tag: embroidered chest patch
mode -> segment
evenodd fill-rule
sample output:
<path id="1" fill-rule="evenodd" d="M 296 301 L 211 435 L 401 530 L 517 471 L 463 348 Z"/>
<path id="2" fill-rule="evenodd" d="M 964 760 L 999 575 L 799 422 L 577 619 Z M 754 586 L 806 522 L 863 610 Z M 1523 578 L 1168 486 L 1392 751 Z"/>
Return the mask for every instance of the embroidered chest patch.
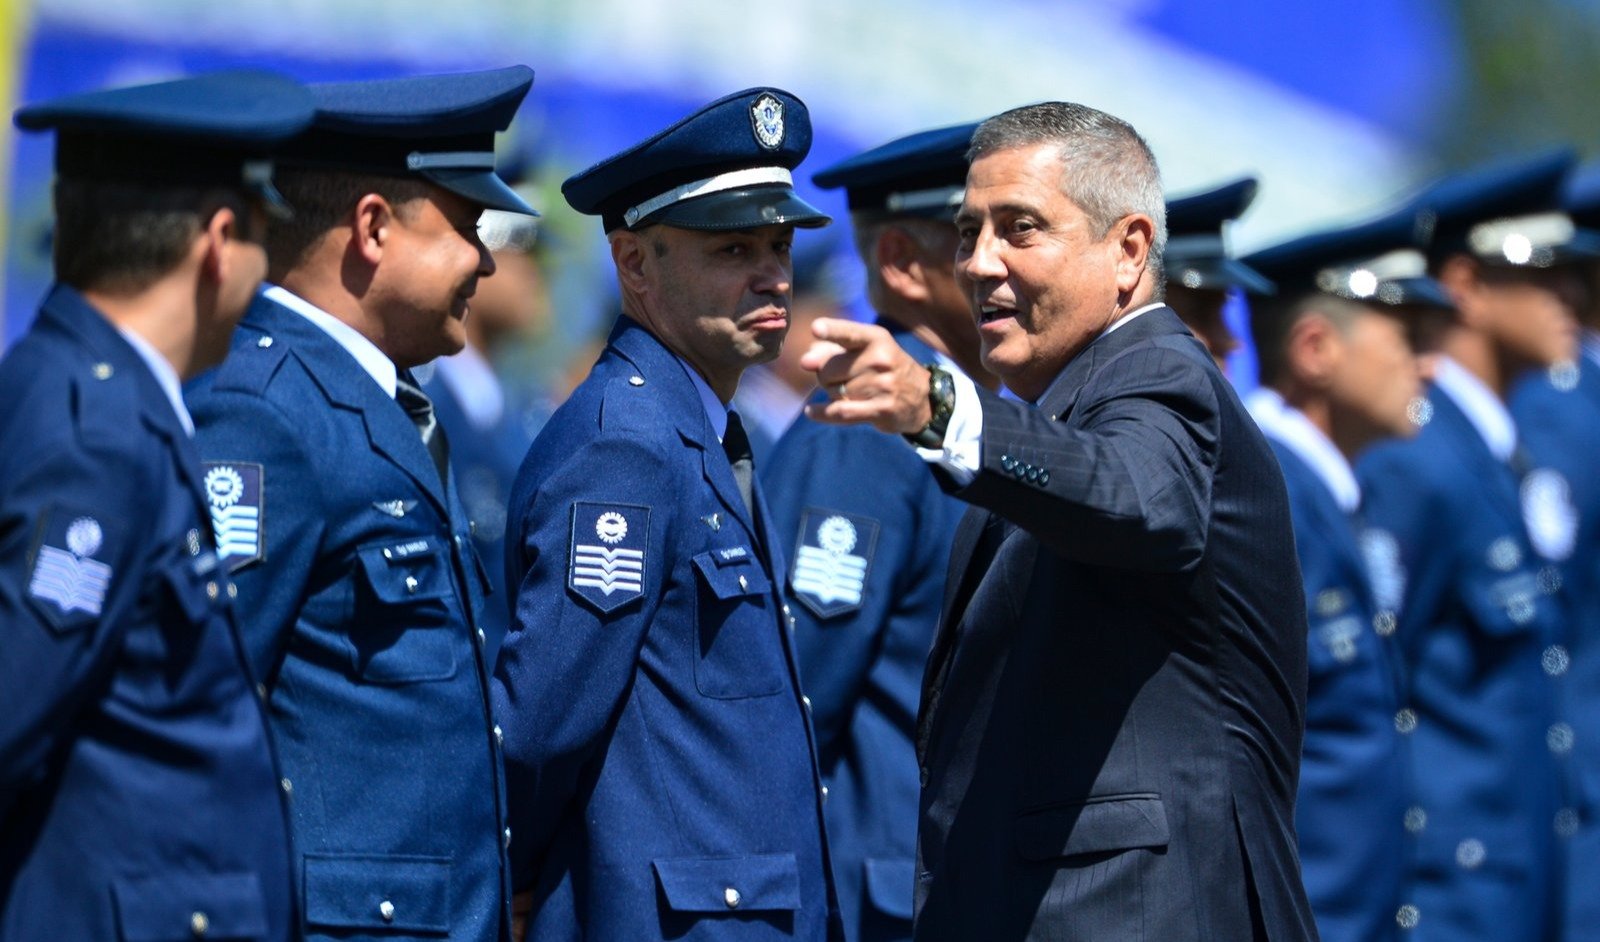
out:
<path id="1" fill-rule="evenodd" d="M 818 617 L 826 619 L 861 609 L 880 524 L 872 518 L 821 508 L 807 508 L 801 516 L 798 543 L 790 577 L 791 587 L 798 600 Z"/>
<path id="2" fill-rule="evenodd" d="M 641 596 L 646 572 L 650 508 L 636 505 L 575 502 L 572 509 L 568 586 L 572 592 L 602 612 L 609 612 Z"/>

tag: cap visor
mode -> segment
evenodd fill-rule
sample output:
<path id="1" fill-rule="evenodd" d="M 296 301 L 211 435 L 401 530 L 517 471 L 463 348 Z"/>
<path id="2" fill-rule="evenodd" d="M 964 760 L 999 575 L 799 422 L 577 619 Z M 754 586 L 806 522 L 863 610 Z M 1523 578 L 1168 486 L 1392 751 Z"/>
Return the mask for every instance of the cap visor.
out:
<path id="1" fill-rule="evenodd" d="M 800 198 L 788 186 L 767 186 L 729 190 L 675 203 L 642 220 L 633 227 L 658 223 L 689 229 L 712 230 L 732 230 L 756 228 L 773 225 L 792 225 L 802 228 L 818 228 L 831 223 L 831 218 Z"/>
<path id="2" fill-rule="evenodd" d="M 1164 261 L 1170 280 L 1189 288 L 1219 290 L 1237 287 L 1248 293 L 1258 295 L 1271 295 L 1276 293 L 1276 287 L 1273 282 L 1252 268 L 1234 259 L 1221 257 L 1191 259 L 1169 258 Z"/>
<path id="3" fill-rule="evenodd" d="M 466 170 L 435 169 L 421 172 L 421 176 L 443 188 L 457 194 L 486 208 L 538 217 L 538 212 L 492 171 L 478 169 Z"/>
<path id="4" fill-rule="evenodd" d="M 1430 277 L 1411 277 L 1386 280 L 1380 285 L 1376 299 L 1387 305 L 1396 306 L 1410 305 L 1442 308 L 1454 310 L 1455 304 L 1442 285 Z"/>

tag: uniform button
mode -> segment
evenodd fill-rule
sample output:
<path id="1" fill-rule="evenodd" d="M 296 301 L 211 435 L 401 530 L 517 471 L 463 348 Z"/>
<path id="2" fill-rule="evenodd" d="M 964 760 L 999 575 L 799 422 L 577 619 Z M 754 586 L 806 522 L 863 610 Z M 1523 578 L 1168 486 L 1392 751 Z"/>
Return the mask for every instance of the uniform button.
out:
<path id="1" fill-rule="evenodd" d="M 829 790 L 827 786 L 823 785 L 820 790 L 821 798 L 823 802 L 826 802 L 829 796 Z"/>
<path id="2" fill-rule="evenodd" d="M 1397 625 L 1397 619 L 1394 612 L 1385 610 L 1379 612 L 1374 616 L 1373 623 L 1374 630 L 1380 637 L 1389 637 L 1395 632 Z"/>
<path id="3" fill-rule="evenodd" d="M 745 575 L 740 575 L 738 578 L 738 583 L 741 590 L 747 590 L 748 586 L 748 581 Z"/>
<path id="4" fill-rule="evenodd" d="M 385 547 L 382 551 L 382 555 L 385 560 L 392 560 L 393 557 L 391 549 Z"/>
<path id="5" fill-rule="evenodd" d="M 1572 808 L 1562 808 L 1556 814 L 1554 820 L 1554 829 L 1557 835 L 1563 838 L 1569 838 L 1575 835 L 1578 831 L 1581 819 L 1577 811 Z"/>
<path id="6" fill-rule="evenodd" d="M 636 375 L 631 377 L 628 381 L 632 386 L 641 387 L 645 384 L 645 380 L 640 376 Z"/>
<path id="7" fill-rule="evenodd" d="M 293 793 L 293 786 L 292 782 L 289 778 L 285 777 L 280 780 L 280 786 L 286 795 Z"/>
<path id="8" fill-rule="evenodd" d="M 191 556 L 197 556 L 200 551 L 200 546 L 199 531 L 196 529 L 192 529 L 186 534 L 185 541 L 187 550 Z"/>
<path id="9" fill-rule="evenodd" d="M 1560 570 L 1551 564 L 1540 569 L 1538 577 L 1538 582 L 1542 591 L 1549 595 L 1557 593 L 1562 587 L 1562 578 Z"/>
<path id="10" fill-rule="evenodd" d="M 1557 722 L 1549 727 L 1547 731 L 1547 745 L 1551 752 L 1558 755 L 1565 755 L 1571 752 L 1574 744 L 1574 732 L 1571 726 L 1564 722 Z"/>
<path id="11" fill-rule="evenodd" d="M 219 595 L 220 590 L 218 584 L 214 581 L 210 581 L 206 583 L 205 591 L 209 599 L 215 600 Z"/>
<path id="12" fill-rule="evenodd" d="M 454 546 L 459 550 L 463 547 L 463 541 L 461 535 L 458 534 L 453 537 Z"/>
<path id="13" fill-rule="evenodd" d="M 476 629 L 476 637 L 479 644 L 481 646 L 486 644 L 486 636 L 482 628 Z"/>
<path id="14" fill-rule="evenodd" d="M 796 629 L 797 625 L 797 619 L 792 615 L 787 618 L 789 632 L 793 633 Z"/>
<path id="15" fill-rule="evenodd" d="M 1417 728 L 1418 720 L 1416 712 L 1410 708 L 1404 708 L 1395 715 L 1394 724 L 1397 731 L 1402 734 L 1410 734 Z"/>
<path id="16" fill-rule="evenodd" d="M 1408 930 L 1415 928 L 1420 921 L 1420 910 L 1415 905 L 1405 904 L 1398 909 L 1396 916 L 1396 921 L 1400 928 Z"/>
<path id="17" fill-rule="evenodd" d="M 477 534 L 477 525 L 476 521 L 468 521 L 468 535 L 475 537 Z"/>
<path id="18" fill-rule="evenodd" d="M 1541 665 L 1545 673 L 1552 677 L 1562 676 L 1570 668 L 1570 657 L 1564 646 L 1557 644 L 1546 647 L 1541 657 Z"/>
<path id="19" fill-rule="evenodd" d="M 1486 858 L 1486 848 L 1481 840 L 1474 838 L 1468 838 L 1458 844 L 1455 855 L 1458 865 L 1464 869 L 1473 870 L 1481 866 Z"/>
<path id="20" fill-rule="evenodd" d="M 782 611 L 785 616 L 789 616 L 791 614 L 791 610 L 790 606 L 786 602 L 782 606 Z"/>
<path id="21" fill-rule="evenodd" d="M 109 363 L 101 362 L 95 364 L 92 368 L 92 372 L 95 378 L 103 381 L 109 379 L 113 374 L 113 369 Z"/>
<path id="22" fill-rule="evenodd" d="M 502 728 L 498 725 L 493 726 L 493 734 L 498 745 L 499 744 L 503 744 L 503 733 Z"/>
<path id="23" fill-rule="evenodd" d="M 270 336 L 263 336 L 258 339 L 257 344 L 258 347 L 263 349 L 271 347 L 273 343 L 273 338 Z"/>
<path id="24" fill-rule="evenodd" d="M 728 909 L 737 909 L 742 901 L 742 897 L 738 890 L 732 887 L 727 887 L 724 892 L 724 902 Z"/>
<path id="25" fill-rule="evenodd" d="M 190 928 L 193 935 L 197 937 L 203 937 L 208 933 L 210 926 L 209 918 L 205 912 L 201 911 L 196 911 L 191 914 L 190 921 Z"/>
<path id="26" fill-rule="evenodd" d="M 504 829 L 502 837 L 503 843 L 503 848 L 508 849 L 511 842 L 512 836 L 511 829 L 508 827 Z"/>
<path id="27" fill-rule="evenodd" d="M 230 582 L 227 586 L 227 594 L 230 599 L 237 599 L 238 591 L 236 584 Z"/>
<path id="28" fill-rule="evenodd" d="M 1404 827 L 1409 833 L 1416 834 L 1422 832 L 1427 826 L 1427 815 L 1424 809 L 1419 806 L 1412 806 L 1406 810 L 1404 817 Z"/>
<path id="29" fill-rule="evenodd" d="M 379 905 L 378 910 L 381 918 L 386 922 L 392 922 L 395 915 L 395 908 L 393 903 L 389 900 L 383 900 Z"/>
<path id="30" fill-rule="evenodd" d="M 406 588 L 409 593 L 415 593 L 419 585 L 418 580 L 413 576 L 406 576 L 405 583 Z"/>
<path id="31" fill-rule="evenodd" d="M 267 689 L 263 683 L 257 683 L 255 687 L 258 698 L 264 702 L 267 698 Z"/>
<path id="32" fill-rule="evenodd" d="M 807 711 L 810 712 L 812 708 L 812 702 L 808 695 L 802 695 L 802 702 Z"/>

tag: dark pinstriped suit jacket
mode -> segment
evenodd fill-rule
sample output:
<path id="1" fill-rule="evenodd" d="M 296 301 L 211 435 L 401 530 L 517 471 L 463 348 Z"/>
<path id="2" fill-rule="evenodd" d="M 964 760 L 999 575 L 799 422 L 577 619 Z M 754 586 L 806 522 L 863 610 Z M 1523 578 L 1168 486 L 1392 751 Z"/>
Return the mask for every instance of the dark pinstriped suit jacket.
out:
<path id="1" fill-rule="evenodd" d="M 1146 313 L 1093 343 L 1075 358 L 1036 409 L 983 393 L 982 467 L 973 481 L 951 491 L 972 505 L 954 544 L 945 610 L 926 673 L 917 740 L 924 787 L 920 819 L 916 935 L 918 940 L 1302 940 L 1316 937 L 1299 870 L 1292 823 L 1306 688 L 1306 617 L 1283 478 L 1273 454 L 1226 381 L 1169 308 Z"/>

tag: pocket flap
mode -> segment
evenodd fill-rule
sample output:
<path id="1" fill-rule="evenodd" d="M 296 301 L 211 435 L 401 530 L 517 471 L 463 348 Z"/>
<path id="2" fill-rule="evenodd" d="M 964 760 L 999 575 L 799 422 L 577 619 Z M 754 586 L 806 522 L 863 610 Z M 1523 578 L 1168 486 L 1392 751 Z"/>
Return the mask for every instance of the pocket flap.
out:
<path id="1" fill-rule="evenodd" d="M 915 865 L 913 858 L 869 858 L 864 861 L 866 897 L 879 912 L 900 919 L 909 920 L 913 919 L 914 901 Z"/>
<path id="2" fill-rule="evenodd" d="M 694 564 L 712 592 L 717 598 L 725 600 L 749 596 L 763 596 L 771 590 L 771 583 L 754 556 L 743 546 L 720 549 L 698 554 L 693 557 Z M 724 556 L 735 551 L 743 551 L 730 558 Z"/>
<path id="3" fill-rule="evenodd" d="M 793 853 L 737 857 L 691 858 L 663 858 L 654 860 L 653 865 L 669 907 L 678 912 L 722 912 L 760 910 L 798 910 L 800 905 L 798 867 Z"/>
<path id="4" fill-rule="evenodd" d="M 1525 570 L 1508 574 L 1496 573 L 1469 579 L 1464 591 L 1465 602 L 1474 620 L 1485 633 L 1495 636 L 1516 636 L 1536 630 L 1540 620 L 1540 607 L 1550 604 L 1544 600 L 1545 594 L 1533 572 Z"/>
<path id="5" fill-rule="evenodd" d="M 450 888 L 451 866 L 449 858 L 409 856 L 306 855 L 304 866 L 305 919 L 312 926 L 446 933 L 450 928 Z"/>
<path id="6" fill-rule="evenodd" d="M 268 933 L 266 908 L 257 875 L 252 873 L 208 874 L 187 873 L 145 878 L 116 878 L 111 885 L 124 942 L 173 942 L 204 936 L 232 939 L 263 939 Z"/>
<path id="7" fill-rule="evenodd" d="M 1039 861 L 1060 857 L 1142 848 L 1165 847 L 1170 839 L 1163 801 L 1156 793 L 1090 798 L 1083 801 L 1056 804 L 1026 812 L 1016 818 L 1014 839 L 1019 854 L 1028 860 Z"/>
<path id="8" fill-rule="evenodd" d="M 374 593 L 382 602 L 393 604 L 446 597 L 452 592 L 447 557 L 436 539 L 426 534 L 412 537 L 396 538 L 364 546 L 357 550 L 361 566 Z"/>

